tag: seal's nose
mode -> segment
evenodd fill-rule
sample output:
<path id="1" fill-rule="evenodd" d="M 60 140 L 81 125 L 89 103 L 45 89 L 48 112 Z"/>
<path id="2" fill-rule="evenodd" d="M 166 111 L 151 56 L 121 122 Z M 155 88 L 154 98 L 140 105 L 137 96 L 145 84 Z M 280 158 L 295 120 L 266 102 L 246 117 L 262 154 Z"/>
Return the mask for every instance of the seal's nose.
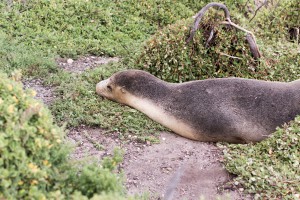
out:
<path id="1" fill-rule="evenodd" d="M 99 96 L 101 93 L 100 94 L 101 89 L 101 84 L 100 83 L 102 82 L 100 82 L 96 84 L 96 92 Z"/>
<path id="2" fill-rule="evenodd" d="M 96 92 L 98 95 L 102 95 L 104 91 L 104 90 L 106 87 L 108 83 L 108 79 L 101 81 L 100 82 L 96 84 Z"/>

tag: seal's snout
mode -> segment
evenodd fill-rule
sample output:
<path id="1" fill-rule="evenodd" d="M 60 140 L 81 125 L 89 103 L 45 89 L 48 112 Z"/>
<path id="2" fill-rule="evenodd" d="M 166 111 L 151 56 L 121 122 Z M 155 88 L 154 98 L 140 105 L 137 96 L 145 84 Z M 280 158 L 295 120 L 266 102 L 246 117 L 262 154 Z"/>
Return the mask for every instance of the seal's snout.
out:
<path id="1" fill-rule="evenodd" d="M 96 88 L 96 92 L 98 95 L 105 96 L 106 88 L 108 84 L 108 79 L 101 81 L 98 83 L 97 82 Z"/>

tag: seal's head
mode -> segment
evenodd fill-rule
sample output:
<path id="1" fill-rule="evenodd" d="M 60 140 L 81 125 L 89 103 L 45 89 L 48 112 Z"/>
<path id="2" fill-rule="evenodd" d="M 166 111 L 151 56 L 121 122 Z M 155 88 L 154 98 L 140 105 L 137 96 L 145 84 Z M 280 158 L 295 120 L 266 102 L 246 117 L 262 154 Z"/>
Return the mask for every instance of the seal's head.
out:
<path id="1" fill-rule="evenodd" d="M 109 78 L 105 80 L 99 82 L 96 86 L 96 93 L 101 96 L 113 101 L 115 101 L 121 103 L 125 103 L 121 100 L 123 100 L 123 97 L 126 92 L 125 89 L 120 86 L 116 84 L 116 80 L 118 73 L 116 73 Z"/>
<path id="2" fill-rule="evenodd" d="M 96 90 L 97 94 L 108 99 L 124 104 L 128 104 L 128 99 L 133 95 L 141 97 L 145 97 L 151 95 L 155 91 L 159 91 L 157 84 L 161 84 L 162 81 L 158 79 L 152 75 L 146 72 L 139 70 L 127 70 L 119 72 L 114 74 L 109 78 L 105 80 L 99 82 L 96 86 Z M 152 88 L 155 87 L 155 90 Z M 155 96 L 155 94 L 152 95 Z"/>

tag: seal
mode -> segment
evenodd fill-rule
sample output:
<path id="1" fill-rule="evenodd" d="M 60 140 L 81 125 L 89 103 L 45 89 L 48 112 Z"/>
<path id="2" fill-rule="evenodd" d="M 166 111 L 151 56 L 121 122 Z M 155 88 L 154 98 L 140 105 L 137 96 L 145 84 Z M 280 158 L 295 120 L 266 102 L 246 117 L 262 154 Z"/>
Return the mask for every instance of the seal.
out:
<path id="1" fill-rule="evenodd" d="M 130 106 L 142 112 L 155 121 L 170 129 L 174 132 L 184 137 L 194 140 L 209 142 L 223 141 L 233 143 L 242 143 L 257 142 L 263 140 L 276 130 L 276 127 L 292 120 L 300 113 L 300 79 L 289 83 L 265 81 L 251 79 L 235 78 L 219 78 L 186 82 L 184 83 L 169 83 L 161 80 L 152 75 L 147 72 L 139 70 L 126 70 L 114 74 L 109 78 L 100 82 L 96 86 L 96 91 L 99 95 L 116 102 Z"/>

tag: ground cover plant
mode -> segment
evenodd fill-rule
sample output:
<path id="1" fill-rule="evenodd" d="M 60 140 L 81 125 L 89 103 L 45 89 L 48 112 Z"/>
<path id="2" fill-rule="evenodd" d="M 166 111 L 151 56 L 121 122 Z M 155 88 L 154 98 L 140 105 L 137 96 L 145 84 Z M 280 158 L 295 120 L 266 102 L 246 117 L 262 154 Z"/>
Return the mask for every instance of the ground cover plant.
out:
<path id="1" fill-rule="evenodd" d="M 230 172 L 239 175 L 235 180 L 235 185 L 245 185 L 249 193 L 254 193 L 256 199 L 299 199 L 300 195 L 300 162 L 299 164 L 300 156 L 300 117 L 298 117 L 289 124 L 279 129 L 269 138 L 257 144 L 239 145 L 230 145 L 224 150 L 225 158 L 225 166 Z"/>
<path id="2" fill-rule="evenodd" d="M 259 36 L 257 39 L 262 56 L 259 61 L 253 58 L 249 45 L 245 39 L 245 32 L 235 28 L 222 24 L 225 19 L 224 12 L 211 9 L 207 11 L 200 23 L 200 28 L 196 33 L 192 41 L 187 42 L 194 19 L 188 19 L 180 20 L 173 24 L 167 26 L 147 40 L 141 53 L 137 56 L 136 63 L 137 67 L 141 69 L 146 70 L 164 80 L 172 82 L 180 82 L 199 79 L 228 77 L 232 76 L 237 77 L 265 79 L 266 80 L 289 81 L 299 78 L 299 63 L 298 42 L 292 43 L 289 39 L 289 30 L 293 27 L 299 27 L 299 14 L 284 16 L 283 12 L 287 9 L 291 10 L 295 12 L 300 9 L 296 1 L 282 1 L 279 5 L 273 6 L 271 11 L 265 10 L 258 17 L 249 22 L 246 17 L 239 14 L 236 7 L 231 7 L 231 21 L 237 24 Z M 279 26 L 267 23 L 270 19 L 276 20 L 281 19 Z M 274 29 L 279 30 L 270 41 L 270 34 L 274 34 Z M 257 22 L 260 28 L 256 28 Z"/>
<path id="3" fill-rule="evenodd" d="M 34 99 L 35 91 L 31 90 L 24 91 L 20 82 L 20 72 L 14 72 L 12 77 L 10 78 L 0 72 L 0 181 L 0 198 L 9 199 L 59 199 L 72 198 L 74 195 L 82 198 L 91 197 L 105 193 L 111 193 L 115 196 L 121 196 L 123 192 L 123 188 L 119 177 L 112 172 L 121 160 L 121 154 L 117 152 L 112 158 L 107 158 L 102 161 L 102 166 L 90 165 L 86 165 L 80 170 L 79 166 L 73 165 L 68 161 L 68 156 L 69 150 L 63 142 L 64 138 L 64 133 L 63 129 L 54 124 L 53 119 L 48 109 L 40 102 Z"/>
<path id="4" fill-rule="evenodd" d="M 30 1 L 1 1 L 0 6 L 1 35 L 0 33 L 0 70 L 9 73 L 16 69 L 21 69 L 26 78 L 40 78 L 48 85 L 55 86 L 56 99 L 50 107 L 57 123 L 72 126 L 84 124 L 105 128 L 109 131 L 118 131 L 121 137 L 126 137 L 130 134 L 134 134 L 143 141 L 148 140 L 155 141 L 150 136 L 164 129 L 143 115 L 134 110 L 100 98 L 94 92 L 95 85 L 100 79 L 109 77 L 114 72 L 129 68 L 140 68 L 148 70 L 163 79 L 175 82 L 204 78 L 233 76 L 259 78 L 267 80 L 290 81 L 300 79 L 300 58 L 298 41 L 290 38 L 289 31 L 293 28 L 299 28 L 299 4 L 297 0 L 271 1 L 257 12 L 253 1 L 237 1 L 229 0 L 223 1 L 229 8 L 232 20 L 255 34 L 262 56 L 261 60 L 253 61 L 243 33 L 225 26 L 219 26 L 215 29 L 218 33 L 207 49 L 205 45 L 213 22 L 223 20 L 222 12 L 212 10 L 205 18 L 201 26 L 204 30 L 199 30 L 192 44 L 185 45 L 184 40 L 193 21 L 192 17 L 209 1 L 195 1 L 191 0 L 171 1 L 147 0 L 143 1 L 131 0 L 110 1 L 82 0 L 60 1 L 34 0 Z M 226 166 L 230 171 L 239 175 L 238 181 L 251 192 L 258 194 L 257 198 L 280 198 L 279 193 L 272 193 L 277 190 L 289 198 L 297 197 L 299 193 L 299 177 L 295 175 L 293 180 L 278 178 L 290 176 L 298 171 L 286 172 L 285 167 L 297 165 L 294 161 L 300 160 L 298 156 L 285 157 L 283 163 L 278 159 L 276 163 L 267 163 L 287 174 L 276 174 L 276 180 L 282 181 L 279 187 L 274 186 L 272 182 L 262 182 L 261 174 L 269 176 L 265 173 L 247 174 L 237 166 L 245 163 L 248 157 L 254 155 L 257 165 L 245 166 L 253 171 L 260 169 L 265 149 L 265 143 L 261 145 L 228 146 Z M 24 182 L 32 193 L 10 193 L 14 195 L 43 195 L 52 188 L 50 195 L 63 197 L 65 195 L 80 195 L 87 189 L 74 186 L 83 182 L 94 186 L 85 195 L 89 198 L 94 193 L 103 189 L 95 184 L 109 180 L 115 185 L 120 184 L 106 177 L 94 180 L 92 170 L 86 169 L 81 179 L 73 174 L 68 181 L 60 180 L 57 187 L 43 180 L 35 180 L 46 185 L 37 193 L 35 182 Z M 54 63 L 57 57 L 76 57 L 88 54 L 122 57 L 120 62 L 103 66 L 80 74 L 74 74 L 63 71 Z M 289 127 L 277 132 L 275 136 L 266 142 L 273 147 L 271 156 L 276 156 L 279 148 L 285 149 L 286 155 L 295 155 L 296 151 L 293 147 L 299 145 L 299 140 L 289 139 L 289 129 L 296 133 L 292 138 L 299 138 L 297 132 L 299 125 L 296 119 Z M 15 188 L 26 187 L 17 185 L 18 182 L 8 183 L 13 179 L 7 178 L 8 182 L 2 181 L 1 191 L 10 184 Z M 13 96 L 3 101 L 3 105 L 15 101 Z M 73 184 L 70 191 L 66 191 L 67 183 Z M 95 167 L 95 173 L 104 173 Z M 244 151 L 243 158 L 236 157 Z M 291 184 L 293 189 L 288 189 L 286 184 Z M 29 165 L 35 170 L 38 165 Z M 17 173 L 11 168 L 11 175 Z M 287 138 L 279 138 L 283 135 L 288 135 Z M 106 175 L 116 177 L 110 173 Z M 114 190 L 119 191 L 118 187 Z"/>
<path id="5" fill-rule="evenodd" d="M 53 51 L 57 53 L 61 56 L 74 56 L 88 53 L 98 55 L 123 55 L 135 48 L 150 35 L 154 33 L 157 27 L 173 22 L 178 19 L 192 15 L 192 11 L 180 2 L 174 4 L 172 1 L 121 1 L 115 1 L 105 0 L 97 1 L 93 0 L 88 2 L 81 0 L 62 1 L 32 0 L 27 2 L 15 1 L 8 3 L 4 2 L 0 3 L 2 29 L 8 34 L 31 47 L 36 46 L 45 50 Z"/>
<path id="6" fill-rule="evenodd" d="M 57 100 L 51 107 L 56 118 L 64 123 L 68 123 L 68 126 L 77 126 L 81 124 L 85 124 L 93 126 L 99 126 L 108 130 L 109 131 L 116 131 L 121 133 L 125 137 L 133 133 L 140 139 L 153 135 L 164 128 L 156 123 L 150 120 L 141 113 L 133 109 L 126 106 L 122 106 L 116 103 L 104 99 L 95 94 L 95 86 L 98 81 L 99 83 L 99 73 L 105 78 L 108 78 L 112 73 L 126 69 L 126 67 L 115 63 L 111 63 L 106 66 L 92 70 L 82 74 L 78 77 L 72 78 L 58 87 L 57 92 L 61 97 L 61 99 Z M 74 81 L 76 81 L 76 85 L 74 87 Z"/>

